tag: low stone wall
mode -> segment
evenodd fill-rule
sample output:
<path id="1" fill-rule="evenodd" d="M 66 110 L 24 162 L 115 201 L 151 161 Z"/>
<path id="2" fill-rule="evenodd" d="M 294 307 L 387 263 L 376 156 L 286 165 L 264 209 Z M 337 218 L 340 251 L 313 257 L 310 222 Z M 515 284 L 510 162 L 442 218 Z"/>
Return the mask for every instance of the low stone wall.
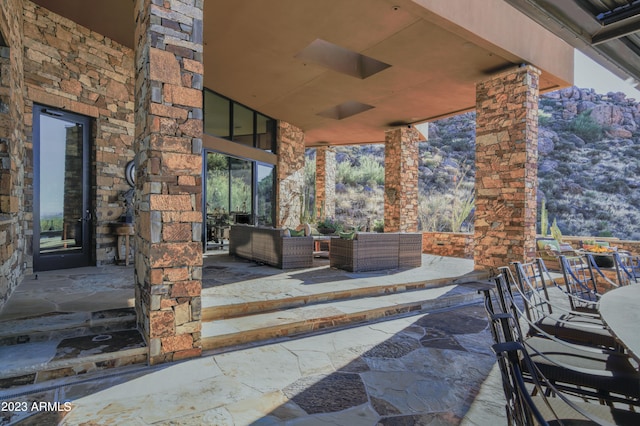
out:
<path id="1" fill-rule="evenodd" d="M 467 233 L 435 232 L 424 232 L 422 236 L 422 249 L 423 253 L 438 255 L 443 256 L 473 259 L 474 241 L 473 234 Z"/>
<path id="2" fill-rule="evenodd" d="M 625 250 L 630 252 L 636 255 L 640 255 L 640 241 L 622 240 L 615 238 L 600 237 L 578 236 L 563 236 L 563 240 L 571 244 L 575 248 L 580 248 L 580 242 L 584 240 L 589 240 L 604 241 L 608 242 L 612 247 L 616 247 L 620 250 Z"/>
<path id="3" fill-rule="evenodd" d="M 465 233 L 435 232 L 423 232 L 422 237 L 422 249 L 423 253 L 443 256 L 473 259 L 473 252 L 475 243 L 473 238 L 473 234 Z M 563 236 L 563 241 L 569 243 L 575 248 L 580 248 L 580 241 L 592 239 L 602 241 L 608 241 L 610 245 L 616 247 L 621 250 L 626 250 L 636 255 L 640 255 L 640 241 L 634 241 L 622 240 L 615 238 L 606 238 L 582 236 Z"/>

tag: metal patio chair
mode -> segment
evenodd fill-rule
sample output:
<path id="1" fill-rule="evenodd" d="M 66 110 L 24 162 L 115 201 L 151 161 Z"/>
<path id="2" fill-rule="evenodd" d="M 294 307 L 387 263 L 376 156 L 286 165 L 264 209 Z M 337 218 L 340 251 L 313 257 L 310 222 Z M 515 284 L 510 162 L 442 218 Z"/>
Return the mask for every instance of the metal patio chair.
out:
<path id="1" fill-rule="evenodd" d="M 557 388 L 566 393 L 609 402 L 621 402 L 632 405 L 640 405 L 640 376 L 635 361 L 627 355 L 619 352 L 570 343 L 557 338 L 544 332 L 533 323 L 528 322 L 518 297 L 514 297 L 511 284 L 507 280 L 506 274 L 502 273 L 494 279 L 497 304 L 490 290 L 484 291 L 486 310 L 492 325 L 491 332 L 496 343 L 517 342 L 523 345 L 536 366 Z M 525 336 L 522 332 L 520 321 L 537 331 L 535 335 Z M 525 370 L 531 380 L 534 372 Z M 549 395 L 553 390 L 545 390 Z M 500 268 L 503 273 L 505 268 Z"/>
<path id="2" fill-rule="evenodd" d="M 585 257 L 581 256 L 559 256 L 561 269 L 567 292 L 575 297 L 570 298 L 571 309 L 575 311 L 590 312 L 597 312 L 597 303 L 601 295 L 598 289 L 596 280 L 591 265 Z"/>
<path id="3" fill-rule="evenodd" d="M 518 342 L 495 343 L 492 348 L 496 355 L 500 371 L 506 402 L 505 409 L 509 425 L 527 426 L 532 425 L 629 425 L 640 424 L 640 413 L 598 404 L 596 400 L 590 403 L 573 399 L 563 393 L 548 379 L 542 373 L 528 355 L 523 345 Z M 531 384 L 526 386 L 523 370 L 531 373 Z M 545 390 L 551 390 L 551 397 L 545 395 Z"/>
<path id="4" fill-rule="evenodd" d="M 513 266 L 516 272 L 518 287 L 524 304 L 525 312 L 528 321 L 534 323 L 536 327 L 529 330 L 530 335 L 536 334 L 537 328 L 560 339 L 587 345 L 619 350 L 619 344 L 602 321 L 599 315 L 591 313 L 573 311 L 567 307 L 553 301 L 549 294 L 562 295 L 561 287 L 549 276 L 545 277 L 545 268 L 542 259 L 537 259 L 532 262 L 526 263 L 514 262 Z M 547 283 L 554 283 L 549 289 Z M 505 271 L 510 274 L 510 270 Z"/>

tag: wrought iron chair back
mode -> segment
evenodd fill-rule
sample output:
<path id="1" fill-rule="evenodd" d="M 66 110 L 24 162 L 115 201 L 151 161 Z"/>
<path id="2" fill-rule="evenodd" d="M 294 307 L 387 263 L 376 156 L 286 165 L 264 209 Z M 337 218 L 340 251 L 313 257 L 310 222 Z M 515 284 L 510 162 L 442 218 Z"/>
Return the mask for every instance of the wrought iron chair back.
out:
<path id="1" fill-rule="evenodd" d="M 578 297 L 580 299 L 570 298 L 571 309 L 577 311 L 586 309 L 591 311 L 595 310 L 595 306 L 600 297 L 592 267 L 585 257 L 579 256 L 572 257 L 560 256 L 560 263 L 565 284 L 568 293 Z"/>

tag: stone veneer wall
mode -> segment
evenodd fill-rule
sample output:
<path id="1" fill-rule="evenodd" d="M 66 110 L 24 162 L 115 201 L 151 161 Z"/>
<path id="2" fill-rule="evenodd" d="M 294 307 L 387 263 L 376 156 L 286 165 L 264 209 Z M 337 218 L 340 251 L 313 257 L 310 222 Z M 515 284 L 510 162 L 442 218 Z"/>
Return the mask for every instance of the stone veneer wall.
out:
<path id="1" fill-rule="evenodd" d="M 412 127 L 408 126 L 385 131 L 385 182 L 384 205 L 384 232 L 416 232 L 418 225 L 418 168 L 420 132 Z"/>
<path id="2" fill-rule="evenodd" d="M 335 218 L 335 213 L 336 194 L 335 190 L 336 168 L 336 153 L 334 147 L 320 147 L 316 149 L 316 190 L 315 197 L 316 219 Z"/>
<path id="3" fill-rule="evenodd" d="M 469 233 L 430 232 L 423 232 L 422 237 L 422 241 L 423 253 L 425 253 L 442 256 L 455 257 L 460 258 L 473 259 L 474 253 L 474 245 L 473 234 Z"/>
<path id="4" fill-rule="evenodd" d="M 495 76 L 488 80 L 477 84 L 476 93 L 476 203 L 474 231 L 475 246 L 474 261 L 476 270 L 507 265 L 513 261 L 530 261 L 535 255 L 536 220 L 538 103 L 540 71 L 528 65 Z"/>
<path id="5" fill-rule="evenodd" d="M 25 166 L 27 162 L 25 149 L 24 110 L 24 83 L 22 78 L 24 65 L 23 46 L 24 38 L 22 26 L 22 0 L 5 0 L 0 3 L 0 32 L 5 45 L 0 48 L 0 310 L 13 290 L 20 284 L 26 268 L 26 246 L 24 233 L 25 217 L 22 207 L 25 199 Z"/>
<path id="6" fill-rule="evenodd" d="M 134 115 L 134 100 L 133 96 L 134 74 L 133 51 L 105 37 L 36 5 L 29 1 L 24 1 L 24 78 L 27 96 L 25 112 L 28 158 L 32 158 L 32 104 L 38 103 L 91 117 L 95 120 L 92 132 L 92 171 L 93 227 L 95 246 L 95 260 L 98 265 L 115 262 L 117 239 L 111 232 L 110 223 L 118 220 L 124 209 L 119 197 L 120 193 L 130 188 L 125 179 L 124 170 L 127 162 L 133 159 Z M 33 195 L 32 185 L 33 165 L 30 161 L 26 170 L 26 190 L 29 196 Z M 32 197 L 28 197 L 24 207 L 28 215 L 27 228 L 32 231 Z M 29 234 L 28 248 L 32 245 Z"/>
<path id="7" fill-rule="evenodd" d="M 304 131 L 286 122 L 279 121 L 277 132 L 277 147 L 278 161 L 276 167 L 277 171 L 276 188 L 276 226 L 294 228 L 300 224 L 302 209 L 302 199 L 304 180 L 305 150 Z"/>
<path id="8" fill-rule="evenodd" d="M 201 205 L 202 187 L 201 183 L 203 115 L 202 106 L 203 46 L 203 0 L 174 0 L 170 2 L 155 0 L 135 0 L 136 25 L 136 114 L 135 123 L 137 162 L 136 167 L 136 186 L 138 194 L 136 202 L 136 230 L 137 250 L 135 259 L 136 281 L 136 308 L 139 327 L 148 343 L 150 364 L 198 356 L 202 353 L 201 339 L 202 219 Z"/>

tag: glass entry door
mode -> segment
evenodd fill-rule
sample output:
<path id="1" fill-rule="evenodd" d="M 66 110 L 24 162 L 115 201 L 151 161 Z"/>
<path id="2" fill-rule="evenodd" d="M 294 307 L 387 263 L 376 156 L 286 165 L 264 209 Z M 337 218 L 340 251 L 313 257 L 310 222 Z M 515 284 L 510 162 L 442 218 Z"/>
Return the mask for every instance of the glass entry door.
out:
<path id="1" fill-rule="evenodd" d="M 90 236 L 91 216 L 89 206 L 89 142 L 90 118 L 55 109 L 34 105 L 33 112 L 34 166 L 34 270 L 38 271 L 85 266 L 91 263 Z"/>

